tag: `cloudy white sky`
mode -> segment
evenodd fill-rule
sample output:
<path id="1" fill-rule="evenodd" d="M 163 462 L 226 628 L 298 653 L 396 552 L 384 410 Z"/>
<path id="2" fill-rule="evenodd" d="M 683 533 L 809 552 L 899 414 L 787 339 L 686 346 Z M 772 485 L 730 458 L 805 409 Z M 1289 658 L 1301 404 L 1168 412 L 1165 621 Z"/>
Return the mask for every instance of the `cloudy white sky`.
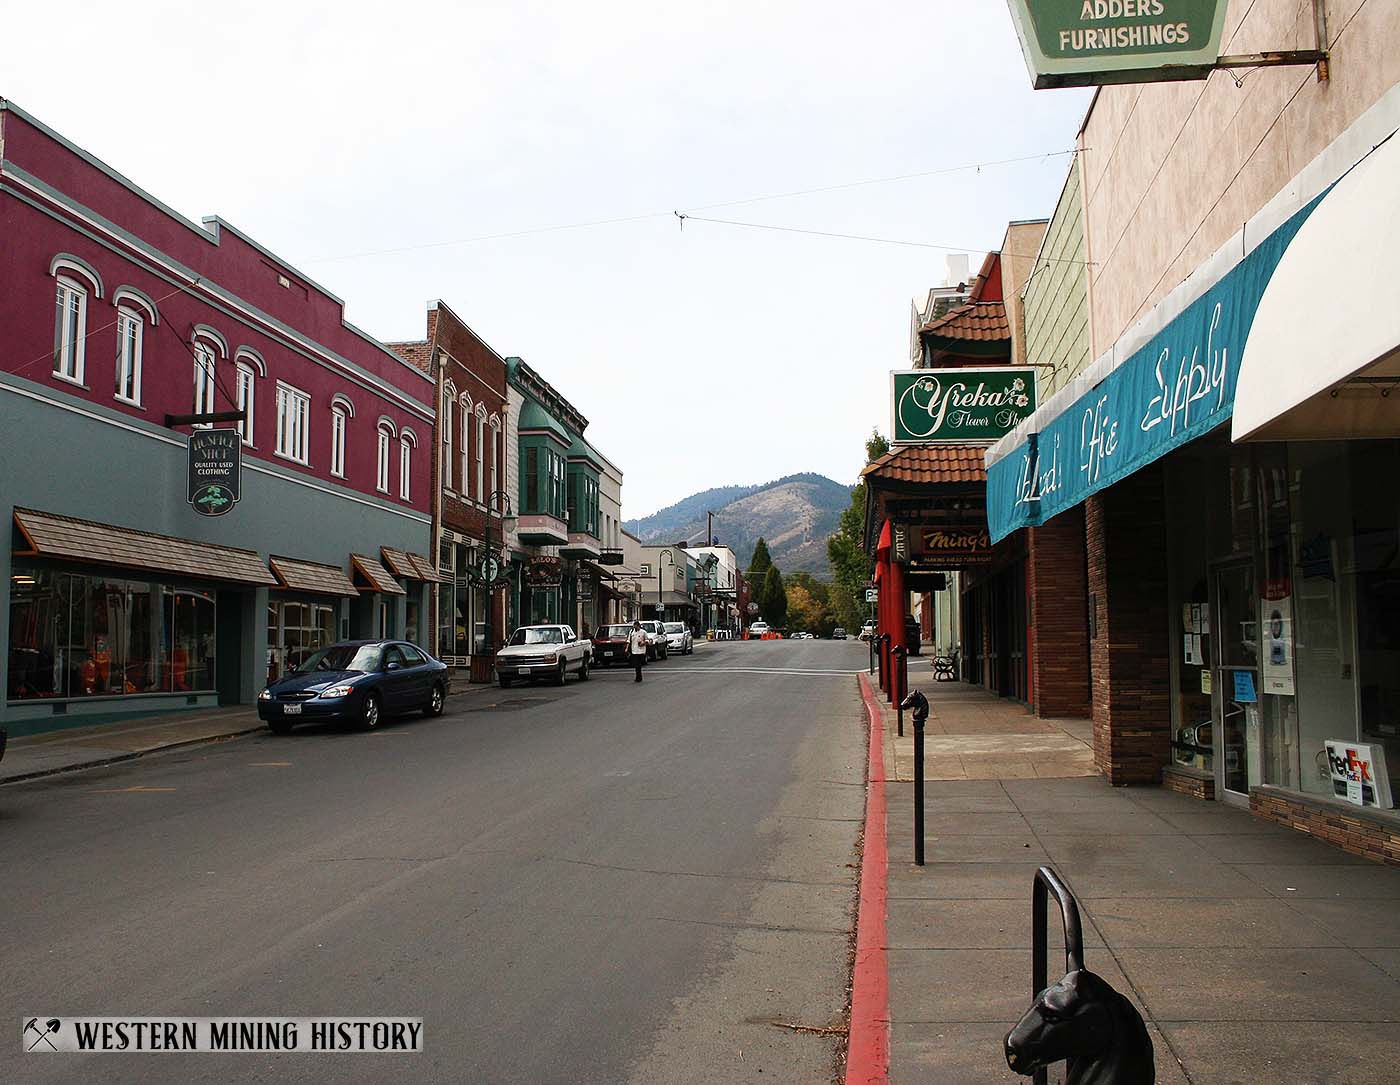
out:
<path id="1" fill-rule="evenodd" d="M 682 233 L 672 210 L 746 222 L 967 247 L 974 266 L 1012 220 L 1049 215 L 1068 167 L 1064 155 L 699 211 L 705 205 L 1057 152 L 1071 148 L 1088 92 L 1032 91 L 1004 0 L 705 2 L 301 2 L 69 2 L 7 5 L 0 92 L 191 218 L 218 213 L 346 300 L 348 319 L 385 340 L 423 337 L 426 300 L 441 297 L 502 355 L 520 354 L 591 420 L 588 436 L 626 472 L 624 516 L 642 516 L 709 485 L 759 482 L 804 470 L 851 482 L 863 461 L 863 436 L 888 424 L 888 370 L 906 365 L 910 297 L 944 280 L 945 252 L 688 221 Z M 534 228 L 629 218 L 629 222 L 526 233 Z"/>

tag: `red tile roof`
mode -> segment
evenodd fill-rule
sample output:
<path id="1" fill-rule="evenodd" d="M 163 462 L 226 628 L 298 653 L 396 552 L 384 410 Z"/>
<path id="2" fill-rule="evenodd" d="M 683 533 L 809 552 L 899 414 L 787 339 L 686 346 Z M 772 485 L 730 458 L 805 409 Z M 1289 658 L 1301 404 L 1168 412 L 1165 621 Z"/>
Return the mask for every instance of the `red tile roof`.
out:
<path id="1" fill-rule="evenodd" d="M 899 447 L 869 465 L 861 472 L 863 477 L 869 476 L 885 481 L 912 483 L 979 483 L 987 480 L 984 458 L 985 446 L 948 444 Z"/>
<path id="2" fill-rule="evenodd" d="M 940 318 L 924 325 L 920 331 L 945 339 L 985 341 L 1009 340 L 1010 330 L 1004 305 L 1001 301 L 967 303 L 957 308 Z"/>

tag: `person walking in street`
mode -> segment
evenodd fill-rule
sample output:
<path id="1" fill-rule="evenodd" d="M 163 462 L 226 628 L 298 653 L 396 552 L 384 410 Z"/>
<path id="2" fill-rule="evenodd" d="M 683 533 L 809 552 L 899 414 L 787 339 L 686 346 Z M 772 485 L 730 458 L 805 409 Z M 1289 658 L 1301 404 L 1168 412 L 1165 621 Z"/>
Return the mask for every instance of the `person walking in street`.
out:
<path id="1" fill-rule="evenodd" d="M 633 627 L 628 637 L 628 653 L 632 664 L 635 670 L 635 682 L 643 682 L 642 670 L 647 658 L 647 634 L 642 628 L 641 624 L 638 620 L 633 622 Z"/>

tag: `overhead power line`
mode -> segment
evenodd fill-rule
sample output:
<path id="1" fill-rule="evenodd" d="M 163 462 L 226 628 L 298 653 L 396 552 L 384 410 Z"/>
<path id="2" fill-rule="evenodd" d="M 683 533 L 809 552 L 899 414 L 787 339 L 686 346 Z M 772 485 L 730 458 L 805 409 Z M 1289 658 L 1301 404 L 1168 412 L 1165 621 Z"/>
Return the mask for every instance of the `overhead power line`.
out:
<path id="1" fill-rule="evenodd" d="M 548 225 L 363 251 L 316 258 L 304 261 L 308 264 L 326 263 L 451 247 L 541 234 L 622 224 L 672 216 L 678 212 L 666 210 Z M 1075 148 L 951 166 L 904 174 L 864 179 L 811 188 L 754 196 L 719 202 L 692 206 L 690 210 L 701 211 L 812 195 L 876 185 L 897 183 L 944 175 L 1035 161 L 1042 161 L 1077 153 Z"/>

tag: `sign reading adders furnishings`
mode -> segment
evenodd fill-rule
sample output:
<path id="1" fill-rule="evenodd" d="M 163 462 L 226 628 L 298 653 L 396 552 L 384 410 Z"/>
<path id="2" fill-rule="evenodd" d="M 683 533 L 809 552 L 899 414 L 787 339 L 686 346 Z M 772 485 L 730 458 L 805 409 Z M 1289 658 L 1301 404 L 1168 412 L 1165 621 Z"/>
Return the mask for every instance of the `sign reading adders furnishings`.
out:
<path id="1" fill-rule="evenodd" d="M 207 516 L 220 516 L 230 511 L 241 495 L 241 437 L 236 429 L 208 429 L 191 432 L 188 448 L 188 474 L 187 499 L 197 513 Z"/>
<path id="2" fill-rule="evenodd" d="M 943 441 L 961 443 L 998 440 L 1036 410 L 1035 371 L 1027 367 L 1013 367 L 929 369 L 892 371 L 892 445 L 925 444 Z"/>
<path id="3" fill-rule="evenodd" d="M 1227 0 L 1010 0 L 1010 8 L 1035 89 L 1206 78 L 1218 59 Z"/>

